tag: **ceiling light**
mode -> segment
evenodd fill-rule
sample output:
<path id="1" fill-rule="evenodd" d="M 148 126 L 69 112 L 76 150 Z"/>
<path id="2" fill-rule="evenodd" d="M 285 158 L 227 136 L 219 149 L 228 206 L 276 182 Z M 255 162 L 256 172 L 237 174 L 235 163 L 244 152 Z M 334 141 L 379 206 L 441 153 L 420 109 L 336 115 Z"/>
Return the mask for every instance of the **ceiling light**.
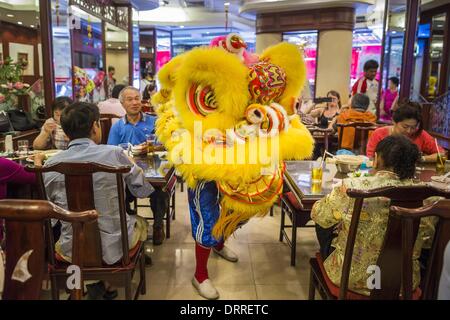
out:
<path id="1" fill-rule="evenodd" d="M 181 25 L 180 28 L 184 28 L 184 25 Z"/>
<path id="2" fill-rule="evenodd" d="M 120 46 L 117 48 L 120 50 L 123 48 Z"/>
<path id="3" fill-rule="evenodd" d="M 229 6 L 230 4 L 230 2 L 226 2 L 225 1 L 224 6 Z"/>
<path id="4" fill-rule="evenodd" d="M 15 16 L 12 14 L 8 14 L 5 16 L 12 18 Z"/>
<path id="5" fill-rule="evenodd" d="M 206 34 L 210 34 L 209 30 L 208 32 L 207 30 Z"/>
<path id="6" fill-rule="evenodd" d="M 111 47 L 111 44 L 108 44 L 108 47 Z"/>
<path id="7" fill-rule="evenodd" d="M 35 25 L 31 24 L 33 25 L 30 25 L 30 27 L 35 28 Z"/>
<path id="8" fill-rule="evenodd" d="M 16 22 L 20 25 L 24 24 L 20 21 Z"/>

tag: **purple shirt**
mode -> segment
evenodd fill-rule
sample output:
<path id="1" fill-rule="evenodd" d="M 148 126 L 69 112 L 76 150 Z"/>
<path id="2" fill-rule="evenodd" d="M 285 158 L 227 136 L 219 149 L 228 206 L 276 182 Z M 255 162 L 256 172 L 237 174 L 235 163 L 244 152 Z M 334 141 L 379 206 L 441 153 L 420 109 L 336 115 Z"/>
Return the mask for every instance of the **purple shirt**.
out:
<path id="1" fill-rule="evenodd" d="M 4 199 L 7 194 L 7 183 L 26 184 L 31 184 L 35 183 L 35 174 L 30 172 L 26 172 L 22 166 L 13 161 L 4 158 L 0 158 L 0 199 Z"/>
<path id="2" fill-rule="evenodd" d="M 22 166 L 13 161 L 4 158 L 0 158 L 0 200 L 6 198 L 7 192 L 7 183 L 26 184 L 31 184 L 35 183 L 35 174 L 30 172 L 26 172 Z M 3 219 L 0 219 L 0 243 L 3 239 L 3 227 L 4 223 Z"/>
<path id="3" fill-rule="evenodd" d="M 389 120 L 389 122 L 392 118 L 392 114 L 391 109 L 395 100 L 396 99 L 398 95 L 398 91 L 391 92 L 390 88 L 389 90 L 388 88 L 384 93 L 384 107 L 385 115 L 383 116 L 383 120 Z"/>

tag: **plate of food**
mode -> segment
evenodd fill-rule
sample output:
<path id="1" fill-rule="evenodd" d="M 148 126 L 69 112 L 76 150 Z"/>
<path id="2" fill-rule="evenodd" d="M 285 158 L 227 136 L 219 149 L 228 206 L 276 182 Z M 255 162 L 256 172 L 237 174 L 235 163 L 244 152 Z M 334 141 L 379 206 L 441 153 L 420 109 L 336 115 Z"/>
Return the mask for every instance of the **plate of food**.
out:
<path id="1" fill-rule="evenodd" d="M 431 185 L 439 189 L 449 189 L 450 187 L 450 172 L 442 176 L 433 176 L 429 179 L 431 179 Z"/>
<path id="2" fill-rule="evenodd" d="M 351 172 L 347 174 L 348 177 L 353 178 L 367 177 L 371 176 L 369 172 L 365 171 L 354 171 L 356 172 Z"/>

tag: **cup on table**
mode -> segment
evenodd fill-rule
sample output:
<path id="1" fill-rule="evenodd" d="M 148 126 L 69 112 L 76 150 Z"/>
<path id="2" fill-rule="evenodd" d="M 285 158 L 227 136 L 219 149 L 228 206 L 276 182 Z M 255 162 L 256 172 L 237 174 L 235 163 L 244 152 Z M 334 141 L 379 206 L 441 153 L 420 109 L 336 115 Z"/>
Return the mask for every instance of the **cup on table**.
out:
<path id="1" fill-rule="evenodd" d="M 146 140 L 148 148 L 148 152 L 153 152 L 154 150 L 155 143 L 156 139 L 156 135 L 154 134 L 146 134 Z"/>
<path id="2" fill-rule="evenodd" d="M 320 193 L 322 188 L 322 183 L 323 171 L 322 162 L 316 161 L 314 161 L 311 170 L 311 192 L 314 193 Z"/>
<path id="3" fill-rule="evenodd" d="M 18 152 L 19 156 L 24 156 L 28 154 L 29 146 L 29 144 L 28 140 L 19 140 L 18 143 Z"/>
<path id="4" fill-rule="evenodd" d="M 441 175 L 445 173 L 445 164 L 447 160 L 447 156 L 444 154 L 438 154 L 436 164 L 436 171 L 437 175 Z"/>

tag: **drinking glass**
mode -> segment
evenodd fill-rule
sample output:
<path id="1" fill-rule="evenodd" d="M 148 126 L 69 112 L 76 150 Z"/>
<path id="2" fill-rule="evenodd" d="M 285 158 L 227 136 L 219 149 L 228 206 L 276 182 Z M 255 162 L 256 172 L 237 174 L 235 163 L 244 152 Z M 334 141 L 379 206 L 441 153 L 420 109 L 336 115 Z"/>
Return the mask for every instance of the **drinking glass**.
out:
<path id="1" fill-rule="evenodd" d="M 24 156 L 28 154 L 29 146 L 29 144 L 28 140 L 19 140 L 18 143 L 18 152 L 19 156 Z"/>
<path id="2" fill-rule="evenodd" d="M 311 192 L 314 194 L 320 193 L 322 189 L 322 183 L 323 171 L 322 162 L 321 162 L 315 161 L 317 162 L 314 162 L 312 167 L 311 170 Z"/>
<path id="3" fill-rule="evenodd" d="M 438 154 L 437 158 L 436 167 L 436 171 L 437 175 L 441 175 L 445 173 L 445 163 L 447 160 L 447 156 L 444 154 Z"/>

